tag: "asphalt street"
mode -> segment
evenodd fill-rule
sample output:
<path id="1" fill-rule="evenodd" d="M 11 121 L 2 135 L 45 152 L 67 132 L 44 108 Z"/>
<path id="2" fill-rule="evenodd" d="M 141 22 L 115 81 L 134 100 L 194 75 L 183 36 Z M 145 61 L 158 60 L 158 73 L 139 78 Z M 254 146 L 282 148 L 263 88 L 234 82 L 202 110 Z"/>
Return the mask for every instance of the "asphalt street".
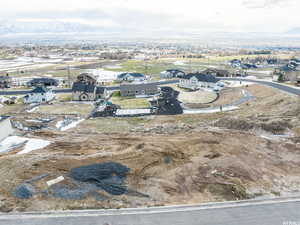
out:
<path id="1" fill-rule="evenodd" d="M 162 207 L 154 208 L 132 209 L 108 210 L 65 211 L 55 212 L 33 213 L 26 213 L 0 214 L 0 224 L 3 225 L 90 225 L 296 225 L 300 224 L 300 198 L 278 199 L 259 201 L 232 202 L 187 206 Z"/>
<path id="2" fill-rule="evenodd" d="M 298 95 L 300 96 L 300 89 L 298 89 L 277 83 L 267 81 L 238 78 L 219 78 L 223 80 L 241 81 L 250 82 L 264 85 L 272 87 L 288 93 Z M 0 91 L 0 95 L 24 95 L 30 93 L 30 90 L 26 90 L 14 91 L 4 90 L 6 91 Z M 171 80 L 167 81 L 163 81 L 153 82 L 153 83 L 158 85 L 175 84 L 179 82 L 178 80 Z M 56 93 L 70 93 L 73 91 L 70 89 L 57 89 L 53 91 Z M 118 90 L 120 86 L 111 86 L 106 88 L 109 90 Z"/>

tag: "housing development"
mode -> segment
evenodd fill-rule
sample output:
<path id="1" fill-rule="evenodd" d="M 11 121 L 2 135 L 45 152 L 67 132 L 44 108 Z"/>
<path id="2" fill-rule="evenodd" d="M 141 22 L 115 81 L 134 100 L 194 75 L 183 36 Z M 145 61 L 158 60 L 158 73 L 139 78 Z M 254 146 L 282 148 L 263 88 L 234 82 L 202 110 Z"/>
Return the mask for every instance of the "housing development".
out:
<path id="1" fill-rule="evenodd" d="M 176 2 L 170 6 L 171 12 L 164 14 L 151 8 L 152 4 L 142 7 L 150 12 L 141 11 L 131 5 L 133 0 L 125 1 L 131 11 L 125 11 L 124 1 L 113 3 L 122 6 L 122 10 L 115 5 L 100 12 L 100 3 L 88 0 L 95 8 L 82 12 L 78 9 L 45 11 L 41 9 L 39 23 L 34 17 L 35 13 L 21 9 L 18 15 L 25 17 L 16 19 L 14 25 L 0 21 L 0 225 L 33 224 L 70 224 L 131 225 L 154 224 L 209 224 L 224 225 L 275 224 L 298 225 L 300 218 L 300 145 L 300 37 L 296 29 L 291 33 L 267 32 L 275 26 L 266 26 L 260 15 L 260 23 L 227 15 L 229 5 L 237 16 L 242 16 L 237 7 L 246 7 L 249 17 L 255 11 L 275 12 L 269 2 L 246 1 L 241 5 L 220 3 L 223 10 L 215 3 L 216 10 L 210 9 L 215 19 L 208 15 L 205 8 L 195 14 L 193 7 L 177 15 Z M 202 32 L 198 27 L 210 29 L 222 26 L 226 31 Z M 275 20 L 279 27 L 285 27 L 285 23 Z M 204 20 L 199 13 L 203 13 L 210 19 Z M 49 19 L 51 26 L 42 28 Z M 254 32 L 243 32 L 252 27 Z M 127 23 L 122 22 L 124 17 L 128 18 Z"/>

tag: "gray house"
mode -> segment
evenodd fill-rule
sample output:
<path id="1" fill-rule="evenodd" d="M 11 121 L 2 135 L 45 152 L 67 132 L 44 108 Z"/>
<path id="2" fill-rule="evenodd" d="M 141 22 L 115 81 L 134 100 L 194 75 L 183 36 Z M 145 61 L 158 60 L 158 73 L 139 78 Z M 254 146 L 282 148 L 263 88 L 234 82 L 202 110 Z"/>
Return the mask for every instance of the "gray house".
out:
<path id="1" fill-rule="evenodd" d="M 10 119 L 8 116 L 0 116 L 0 142 L 6 138 L 14 133 Z"/>
<path id="2" fill-rule="evenodd" d="M 163 79 L 169 79 L 178 77 L 179 78 L 185 76 L 185 72 L 182 71 L 177 69 L 171 69 L 164 71 L 160 73 L 160 77 Z"/>
<path id="3" fill-rule="evenodd" d="M 203 88 L 215 88 L 217 84 L 220 81 L 215 76 L 207 74 L 197 73 L 190 73 L 182 78 L 179 82 L 179 87 L 193 90 L 197 90 Z"/>
<path id="4" fill-rule="evenodd" d="M 123 73 L 119 75 L 118 74 L 117 81 L 122 82 L 122 81 L 131 82 L 141 82 L 146 80 L 147 79 L 145 75 L 140 73 Z"/>
<path id="5" fill-rule="evenodd" d="M 8 75 L 4 76 L 0 76 L 0 88 L 9 88 L 11 86 L 12 82 L 12 78 Z"/>
<path id="6" fill-rule="evenodd" d="M 144 83 L 140 84 L 133 84 L 121 85 L 120 88 L 121 96 L 125 97 L 126 96 L 130 96 L 147 95 L 154 95 L 158 93 L 159 91 L 157 85 L 152 83 Z"/>
<path id="7" fill-rule="evenodd" d="M 96 86 L 92 84 L 88 84 L 80 82 L 76 82 L 73 84 L 72 91 L 72 97 L 73 101 L 95 101 L 98 99 L 105 99 L 107 96 L 107 89 L 104 87 Z"/>

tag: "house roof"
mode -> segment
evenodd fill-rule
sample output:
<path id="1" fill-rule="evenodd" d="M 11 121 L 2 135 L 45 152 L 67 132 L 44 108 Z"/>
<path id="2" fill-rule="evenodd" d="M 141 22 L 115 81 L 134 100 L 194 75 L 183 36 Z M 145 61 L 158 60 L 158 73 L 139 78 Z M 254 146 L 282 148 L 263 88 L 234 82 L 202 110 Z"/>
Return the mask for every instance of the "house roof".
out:
<path id="1" fill-rule="evenodd" d="M 35 78 L 31 80 L 30 83 L 43 83 L 41 84 L 46 83 L 51 83 L 58 84 L 58 81 L 56 79 L 50 78 Z"/>
<path id="2" fill-rule="evenodd" d="M 97 87 L 96 92 L 98 94 L 104 94 L 106 88 L 104 87 Z"/>
<path id="3" fill-rule="evenodd" d="M 8 116 L 2 115 L 1 115 L 0 116 L 0 122 L 1 122 L 11 117 Z"/>
<path id="4" fill-rule="evenodd" d="M 119 77 L 117 78 L 121 79 L 128 75 L 129 75 L 135 78 L 143 78 L 146 76 L 144 74 L 138 73 L 123 73 L 117 76 Z"/>
<path id="5" fill-rule="evenodd" d="M 295 71 L 297 69 L 295 67 L 291 67 L 287 65 L 286 65 L 282 67 L 280 67 L 281 72 L 282 71 L 287 72 Z"/>
<path id="6" fill-rule="evenodd" d="M 0 81 L 8 81 L 13 79 L 9 76 L 0 76 Z"/>
<path id="7" fill-rule="evenodd" d="M 210 73 L 214 73 L 225 74 L 229 74 L 229 71 L 228 71 L 224 69 L 209 68 L 201 72 L 204 73 L 209 74 Z"/>
<path id="8" fill-rule="evenodd" d="M 75 92 L 81 92 L 92 93 L 94 92 L 96 87 L 95 85 L 87 84 L 80 82 L 75 82 L 72 87 L 72 91 Z"/>
<path id="9" fill-rule="evenodd" d="M 32 93 L 46 93 L 50 91 L 50 90 L 43 86 L 39 86 L 41 87 L 37 87 L 30 92 Z"/>
<path id="10" fill-rule="evenodd" d="M 175 75 L 179 73 L 183 73 L 186 74 L 184 72 L 178 69 L 169 69 L 165 71 L 171 73 Z"/>
<path id="11" fill-rule="evenodd" d="M 136 91 L 137 90 L 157 89 L 158 89 L 156 84 L 150 83 L 144 83 L 140 84 L 131 84 L 121 85 L 120 88 L 121 91 L 132 90 Z"/>
<path id="12" fill-rule="evenodd" d="M 197 78 L 198 81 L 212 83 L 216 83 L 220 80 L 218 79 L 214 76 L 209 74 L 195 73 L 190 73 L 183 77 L 183 79 L 188 79 L 188 80 L 192 78 L 193 77 Z"/>

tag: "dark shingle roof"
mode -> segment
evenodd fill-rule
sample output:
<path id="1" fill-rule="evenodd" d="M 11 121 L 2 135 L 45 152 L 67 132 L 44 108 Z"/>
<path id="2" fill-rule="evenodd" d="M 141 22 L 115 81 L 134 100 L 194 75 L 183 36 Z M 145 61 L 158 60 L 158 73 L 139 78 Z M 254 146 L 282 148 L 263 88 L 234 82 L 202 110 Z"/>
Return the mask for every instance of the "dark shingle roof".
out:
<path id="1" fill-rule="evenodd" d="M 143 83 L 141 84 L 135 84 L 121 85 L 120 88 L 121 91 L 129 90 L 133 91 L 132 90 L 136 91 L 137 90 L 142 90 L 153 89 L 157 89 L 157 85 L 153 83 Z"/>
<path id="2" fill-rule="evenodd" d="M 117 76 L 119 77 L 117 78 L 121 79 L 127 75 L 133 76 L 133 77 L 137 78 L 141 78 L 145 77 L 145 75 L 140 73 L 123 73 Z"/>
<path id="3" fill-rule="evenodd" d="M 11 77 L 7 76 L 0 76 L 0 81 L 8 81 L 12 79 Z"/>
<path id="4" fill-rule="evenodd" d="M 31 84 L 52 84 L 56 86 L 58 85 L 58 81 L 56 79 L 50 78 L 35 78 L 30 81 L 28 82 Z"/>
<path id="5" fill-rule="evenodd" d="M 32 93 L 46 93 L 50 90 L 45 87 L 37 87 L 30 92 Z"/>
<path id="6" fill-rule="evenodd" d="M 195 73 L 190 73 L 183 77 L 183 79 L 191 79 L 192 77 L 196 77 L 198 81 L 212 83 L 216 83 L 220 80 L 218 79 L 214 76 L 209 74 Z"/>
<path id="7" fill-rule="evenodd" d="M 75 82 L 72 87 L 72 91 L 75 92 L 77 91 L 80 92 L 93 93 L 95 90 L 96 86 L 94 85 L 88 85 L 84 83 L 80 82 Z"/>
<path id="8" fill-rule="evenodd" d="M 105 90 L 105 87 L 97 87 L 96 92 L 98 94 L 104 94 Z"/>

